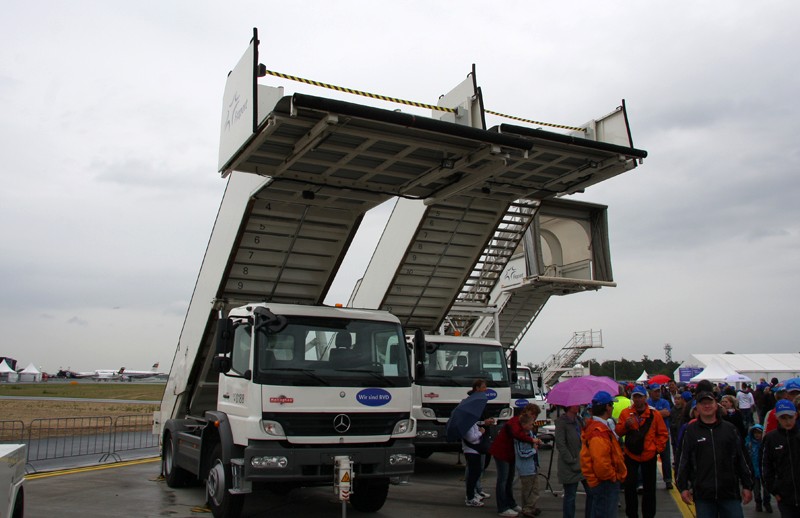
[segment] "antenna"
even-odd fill
[[[672,346],[668,343],[667,342],[664,346],[665,358],[666,362],[668,363],[672,362],[671,352],[672,350]]]

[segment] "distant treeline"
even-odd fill
[[[623,358],[618,360],[608,360],[601,363],[593,359],[581,360],[580,363],[589,370],[585,373],[600,376],[606,376],[621,381],[631,381],[637,379],[645,369],[650,376],[658,374],[664,374],[672,378],[675,370],[679,367],[680,362],[666,362],[660,359],[651,359],[645,356],[640,360],[636,361]],[[531,362],[526,365],[533,370],[537,369],[536,365]]]

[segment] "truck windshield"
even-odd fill
[[[511,385],[511,389],[512,397],[517,398],[532,398],[537,395],[534,386],[530,371],[526,369],[520,368],[517,371],[517,382]]]
[[[410,386],[408,360],[401,326],[390,322],[306,317],[288,317],[288,325],[277,334],[269,334],[263,329],[258,330],[255,338],[254,381],[264,384],[300,386],[364,386],[377,387]]]
[[[509,387],[509,380],[502,348],[479,344],[459,343],[443,343],[427,342],[427,353],[425,357],[425,377],[418,381],[427,384],[461,386],[470,387],[475,379],[482,378],[486,380],[489,387]]]

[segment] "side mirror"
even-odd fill
[[[511,383],[517,383],[518,379],[517,365],[518,361],[518,352],[514,349],[510,354],[509,364],[510,366],[510,377]]]
[[[425,377],[425,370],[424,361],[426,353],[425,337],[424,333],[421,329],[417,329],[414,334],[413,344],[415,363],[415,378],[418,379]]]
[[[215,340],[216,355],[225,355],[231,353],[233,346],[233,338],[234,334],[232,321],[229,319],[218,319],[217,324]]]

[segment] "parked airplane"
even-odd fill
[[[117,370],[108,370],[108,369],[85,372],[75,372],[68,369],[60,369],[57,376],[72,379],[84,379],[88,378],[97,380],[106,381],[118,380],[129,381],[135,379],[142,379],[160,376],[167,376],[168,373],[158,372],[159,363],[155,362],[149,371],[136,371],[126,370],[125,366]]]

